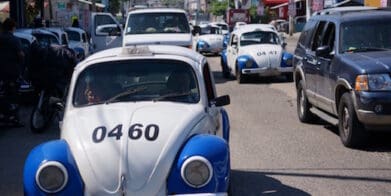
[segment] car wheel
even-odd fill
[[[351,97],[350,93],[344,93],[341,98],[338,109],[338,115],[339,121],[338,123],[339,133],[342,143],[347,147],[353,148],[361,146],[364,142],[365,139],[368,135],[362,123],[358,120]]]
[[[241,72],[237,66],[235,74],[237,80],[239,84],[244,83],[245,79],[245,77]]]
[[[304,82],[301,80],[298,85],[297,92],[297,111],[299,119],[301,122],[308,123],[313,122],[315,118],[315,115],[310,111],[311,105],[308,101],[303,86],[304,86]]]

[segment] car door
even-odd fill
[[[123,46],[122,45],[122,41],[123,31],[122,27],[118,21],[109,13],[92,13],[91,22],[91,37],[93,45],[93,48],[94,52],[110,48]]]
[[[227,62],[228,66],[231,70],[235,70],[235,62],[238,54],[239,40],[238,35],[236,34],[232,34],[230,41],[227,47]]]
[[[202,82],[204,83],[207,96],[207,103],[208,101],[207,108],[207,115],[209,116],[211,124],[212,124],[212,129],[213,133],[210,133],[216,135],[218,134],[222,136],[222,129],[220,125],[221,124],[220,111],[220,107],[218,107],[213,104],[211,104],[212,102],[216,97],[216,91],[214,87],[214,81],[211,70],[210,70],[209,66],[206,62],[202,69],[204,81]]]
[[[335,38],[336,30],[334,22],[329,22],[325,25],[323,33],[321,44],[317,50],[319,51],[323,49],[327,54],[324,54],[317,56],[317,63],[319,67],[318,77],[317,87],[316,85],[317,93],[318,107],[319,107],[331,113],[335,112],[337,111],[333,111],[334,90],[333,86],[334,86],[333,81],[336,81],[335,75],[332,70],[333,61],[333,57],[335,52]]]
[[[305,75],[306,81],[306,93],[308,98],[313,104],[317,105],[317,100],[316,96],[317,92],[317,87],[319,80],[319,75],[320,67],[317,60],[316,53],[316,49],[321,45],[323,30],[324,32],[324,27],[326,23],[325,21],[321,21],[317,24],[317,28],[316,28],[310,44],[310,47],[305,49],[305,53],[303,57],[303,67]]]

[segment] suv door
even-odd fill
[[[317,27],[314,32],[314,34],[310,43],[309,47],[305,49],[305,53],[303,57],[303,67],[306,80],[306,92],[309,100],[311,100],[312,104],[317,105],[317,98],[316,98],[318,82],[319,82],[319,77],[320,67],[317,61],[316,50],[321,44],[322,38],[322,36],[326,22],[324,21],[320,21],[317,25]]]
[[[321,43],[316,50],[317,52],[317,67],[319,67],[318,78],[316,89],[318,103],[318,107],[319,107],[331,113],[335,112],[337,111],[333,111],[334,89],[336,78],[332,68],[333,62],[333,58],[335,51],[335,38],[336,36],[335,25],[333,22],[329,22],[325,27],[321,37]]]

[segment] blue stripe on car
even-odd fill
[[[167,185],[168,195],[175,194],[205,193],[216,193],[227,192],[229,183],[230,171],[230,164],[229,147],[227,142],[222,138],[217,136],[206,134],[201,134],[194,136],[187,141],[183,147],[180,153],[174,162],[172,167],[167,181]],[[213,174],[212,178],[208,184],[203,187],[199,188],[195,188],[191,187],[185,183],[181,176],[181,168],[186,159],[187,159],[193,156],[201,156],[207,159],[212,164],[213,170]]]
[[[65,140],[56,140],[54,141],[46,142],[34,148],[29,154],[25,162],[24,169],[23,177],[24,193],[26,195],[48,195],[40,189],[36,183],[35,179],[36,173],[40,165],[48,161],[56,161],[62,163],[66,169],[68,173],[68,181],[66,185],[63,190],[54,195],[70,195],[74,196],[83,195],[84,187],[82,179],[79,173],[77,168],[76,163],[70,150]]]

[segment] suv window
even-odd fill
[[[312,45],[311,50],[313,51],[317,50],[315,49],[322,45],[322,37],[324,30],[324,29],[326,22],[324,21],[320,21],[318,25],[317,29],[315,33],[312,41]]]
[[[129,15],[127,23],[128,25],[125,34],[137,34],[170,33],[190,33],[190,28],[187,19],[186,15],[183,13],[140,13],[138,14],[133,14]]]
[[[314,27],[315,29],[317,23],[313,20],[309,20],[305,26],[298,41],[298,42],[301,46],[302,47],[308,47],[310,43],[312,32],[314,31]]]

